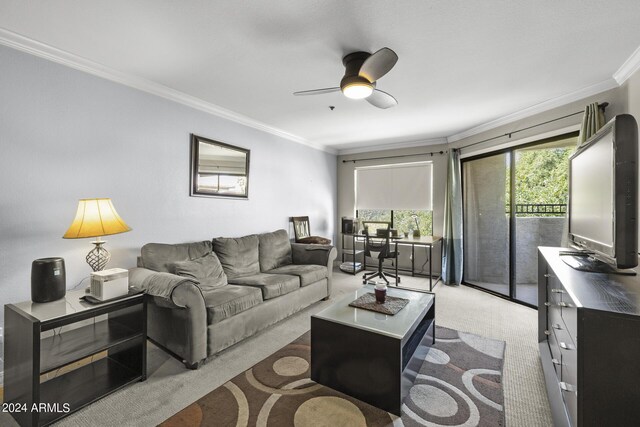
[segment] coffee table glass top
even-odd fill
[[[350,292],[336,300],[332,305],[312,316],[314,317],[381,334],[402,340],[410,332],[428,308],[434,297],[433,294],[392,287],[388,287],[387,295],[409,299],[409,303],[395,315],[389,315],[349,306],[348,304],[365,293],[373,293],[375,288],[369,284],[355,291]]]

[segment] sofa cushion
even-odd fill
[[[259,241],[259,254],[260,270],[263,272],[279,267],[291,264],[292,262],[292,253],[290,240],[286,230],[282,229],[269,233],[265,233],[258,235]]]
[[[273,274],[260,273],[253,275],[234,278],[229,278],[229,282],[235,284],[239,285],[256,287],[261,289],[263,299],[268,300],[294,291],[300,288],[300,281],[297,276],[278,274]]]
[[[179,261],[184,261],[199,258],[212,251],[212,243],[208,241],[178,244],[172,244],[150,243],[144,245],[141,250],[141,255],[142,267],[159,272],[168,272],[173,273],[172,269],[172,264]]]
[[[218,288],[227,285],[227,277],[218,258],[214,253],[210,252],[202,257],[192,260],[174,262],[173,267],[174,273],[180,276],[194,279],[199,282],[200,289],[205,290],[209,290]]]
[[[261,292],[258,288],[243,286],[228,285],[220,288],[203,291],[204,300],[207,312],[207,323],[210,325],[224,320],[259,304],[263,301]]]
[[[311,284],[328,276],[327,267],[318,265],[288,265],[280,267],[271,270],[265,273],[272,274],[284,274],[298,276],[300,279],[300,285],[303,287]]]
[[[252,275],[260,272],[259,257],[259,243],[258,236],[254,235],[250,235],[239,238],[223,238],[221,237],[213,239],[213,247],[229,279],[239,277]]]

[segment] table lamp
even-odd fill
[[[80,199],[79,202],[76,215],[71,225],[62,238],[69,239],[96,237],[96,240],[92,242],[95,246],[87,255],[86,260],[94,272],[103,270],[111,257],[110,253],[102,246],[107,242],[101,240],[101,236],[123,233],[132,230],[122,219],[115,210],[110,198],[98,198],[96,199]]]

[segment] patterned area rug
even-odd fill
[[[345,426],[418,426],[422,425],[439,426],[463,425],[468,426],[504,426],[502,372],[505,343],[471,334],[436,326],[436,343],[430,350],[414,384],[403,404],[401,418],[316,383],[310,380],[310,334],[306,333],[299,338],[176,414],[160,425],[164,427],[205,426],[294,426],[298,427]]]

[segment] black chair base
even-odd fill
[[[390,283],[388,279],[388,277],[396,280],[396,287],[400,282],[400,277],[390,273],[386,273],[383,271],[376,271],[378,272],[366,273],[363,276],[363,284],[365,284],[370,280],[376,278],[380,278],[385,281],[388,286]]]

